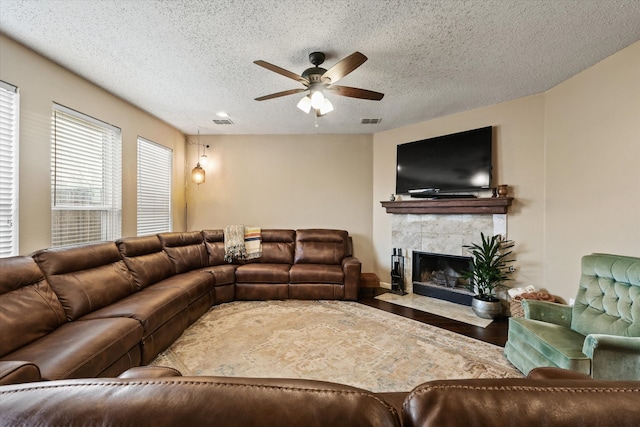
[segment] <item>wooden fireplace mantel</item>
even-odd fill
[[[388,214],[506,214],[513,200],[513,197],[494,197],[490,198],[441,199],[419,199],[395,201],[382,201],[381,203]]]

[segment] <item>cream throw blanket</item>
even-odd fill
[[[224,232],[224,241],[225,253],[224,260],[230,263],[231,262],[236,259],[243,259],[246,255],[246,249],[244,243],[244,225],[233,225],[225,227]]]
[[[246,252],[245,259],[253,259],[258,258],[262,255],[261,236],[261,227],[244,227],[244,243]]]
[[[224,260],[231,263],[235,260],[245,260],[258,258],[262,255],[261,236],[261,228],[257,227],[245,227],[242,225],[232,225],[224,228],[224,241],[225,253]]]

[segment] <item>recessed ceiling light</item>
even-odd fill
[[[221,112],[223,111],[216,113],[216,116],[223,118],[225,118],[229,117],[229,114],[225,112]]]

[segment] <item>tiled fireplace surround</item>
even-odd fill
[[[413,251],[462,256],[470,256],[462,246],[479,242],[481,232],[487,235],[501,234],[506,236],[507,229],[506,214],[392,214],[392,248],[402,248],[405,258],[405,292],[413,293],[412,278],[412,265]]]

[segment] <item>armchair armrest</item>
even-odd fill
[[[357,300],[360,282],[361,266],[361,262],[356,258],[352,256],[343,258],[341,263],[344,275],[344,300]]]
[[[555,324],[568,328],[571,326],[572,312],[572,308],[571,306],[545,301],[537,300],[523,299],[522,303],[524,310],[524,317],[528,319],[537,320]]]
[[[629,337],[600,334],[588,334],[583,345],[582,352],[592,360],[591,372],[591,376],[595,379],[628,380],[640,380],[640,337]]]
[[[566,369],[553,367],[538,367],[531,370],[527,376],[527,378],[532,379],[542,379],[565,380],[580,379],[591,380],[591,377],[582,373]]]
[[[41,375],[38,366],[30,362],[22,361],[0,361],[0,385],[16,384],[23,383],[41,381]]]

